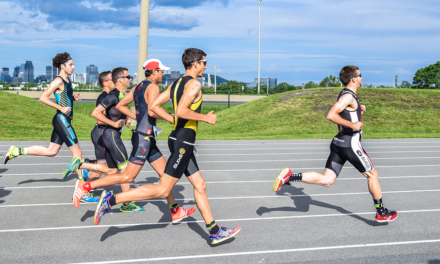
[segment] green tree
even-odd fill
[[[298,87],[291,85],[285,82],[278,84],[277,86],[269,90],[270,95],[271,94],[280,93],[288,91],[290,91],[299,89]]]
[[[439,77],[440,79],[440,62],[439,60],[436,64],[432,64],[424,68],[419,69],[416,73],[413,79],[413,88],[427,89],[431,88],[438,88],[440,84]]]
[[[412,84],[409,82],[405,80],[406,81],[402,81],[401,86],[401,88],[412,88]]]
[[[319,86],[322,87],[340,87],[341,85],[341,81],[340,83],[339,77],[334,76],[330,75],[331,76],[326,77],[320,82]]]
[[[307,83],[306,82],[305,87],[306,89],[310,88],[314,88],[318,87],[318,84],[313,82],[314,81],[311,81]]]

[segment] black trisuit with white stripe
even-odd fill
[[[326,168],[334,171],[337,176],[338,176],[345,162],[349,161],[358,171],[362,173],[370,171],[374,169],[374,167],[369,157],[361,145],[361,141],[362,131],[355,131],[348,127],[338,125],[339,133],[334,138],[330,146],[331,152],[326,164]],[[361,121],[361,105],[355,93],[345,87],[339,94],[338,99],[344,95],[349,94],[353,96],[357,103],[357,109],[353,111],[345,109],[339,114],[342,118],[353,123]]]
[[[94,145],[95,151],[95,155],[98,163],[99,162],[106,162],[105,151],[104,144],[102,139],[102,135],[105,127],[105,125],[102,125],[96,124],[94,128],[91,133],[92,142]],[[107,92],[103,91],[98,97],[96,102],[96,106],[100,105],[103,100],[105,99],[108,94]]]
[[[194,153],[196,134],[198,125],[197,121],[178,118],[175,115],[174,120],[174,129],[170,135],[168,140],[168,144],[171,154],[167,162],[165,173],[173,177],[180,179],[184,173],[188,177],[198,172],[199,170]],[[187,76],[180,78],[172,84],[170,95],[172,99],[174,111],[177,111],[177,106],[183,94],[184,88],[187,82],[193,78],[190,76]],[[201,113],[202,99],[201,97],[200,100],[190,105],[189,108],[197,113]]]

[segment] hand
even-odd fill
[[[75,96],[74,97],[76,101],[81,101],[82,97],[83,96],[79,93]]]
[[[172,122],[171,120],[170,124],[175,124],[175,115],[174,114],[170,114],[172,118]]]
[[[365,105],[361,105],[361,112],[367,111],[366,110],[366,106]]]
[[[122,128],[124,126],[125,120],[121,119],[122,120],[119,120],[113,123],[113,127],[118,128]]]
[[[127,127],[128,128],[129,128],[132,122],[131,119],[127,119],[125,123],[125,124]]]
[[[212,111],[208,113],[207,116],[206,120],[205,122],[213,125],[216,124],[217,120],[217,116],[213,114],[215,112],[213,111]]]
[[[62,107],[62,109],[60,110],[63,114],[67,115],[70,111],[71,113],[71,107]]]
[[[357,122],[353,123],[353,124],[351,128],[356,131],[360,131],[363,125],[361,122]]]

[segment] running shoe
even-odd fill
[[[81,173],[79,174],[78,175],[79,179],[83,181],[88,181],[88,176],[89,170],[85,169],[81,169]],[[84,163],[88,163],[91,161],[87,158],[85,158],[84,161]]]
[[[211,244],[217,244],[222,242],[233,237],[240,232],[241,228],[240,226],[239,226],[235,228],[231,228],[221,227],[218,233],[214,235],[210,235]]]
[[[87,193],[84,191],[83,186],[86,182],[80,181],[82,180],[77,180],[76,183],[74,192],[73,197],[73,203],[76,209],[77,207],[78,209],[81,200]]]
[[[384,222],[388,222],[393,221],[398,217],[398,213],[395,211],[389,210],[385,208],[384,212],[382,214],[376,213],[376,221],[380,223]]]
[[[94,221],[95,225],[99,225],[101,219],[109,210],[110,212],[111,207],[110,203],[110,199],[113,195],[112,191],[108,192],[105,189],[102,193],[97,206],[94,217]]]
[[[145,208],[137,205],[133,202],[131,202],[127,205],[121,204],[120,209],[121,212],[141,212],[145,211]]]
[[[282,170],[282,171],[279,175],[275,180],[273,184],[273,190],[274,192],[278,192],[282,185],[283,185],[289,182],[290,176],[293,174],[290,169],[286,168]]]
[[[86,194],[81,198],[80,202],[83,203],[95,203],[99,202],[99,198],[93,197],[93,196],[90,192]]]
[[[63,179],[65,179],[69,174],[73,172],[77,172],[81,164],[84,160],[82,159],[77,158],[79,157],[74,157],[68,165],[66,169],[63,172]]]
[[[172,223],[177,223],[179,222],[185,218],[189,217],[190,215],[196,211],[197,210],[193,207],[189,209],[186,209],[182,207],[178,206],[178,207],[171,209],[172,221]]]
[[[10,160],[19,156],[20,155],[19,150],[18,148],[14,146],[10,146],[9,150],[8,151],[5,155],[4,160],[4,164],[5,164]]]

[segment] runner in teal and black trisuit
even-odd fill
[[[77,100],[81,100],[81,96],[78,92],[77,96],[73,96],[73,91],[71,82],[68,76],[72,74],[75,68],[74,63],[69,53],[65,52],[56,55],[53,59],[53,66],[59,69],[59,75],[53,80],[40,97],[39,101],[58,110],[53,118],[52,123],[54,128],[52,134],[49,147],[35,146],[24,148],[18,148],[14,146],[10,147],[4,159],[4,163],[5,165],[8,161],[21,155],[32,155],[53,157],[57,155],[64,142],[68,146],[74,156],[81,158],[82,152],[79,146],[76,134],[71,124],[73,117],[73,101]],[[51,101],[49,97],[53,92],[56,99],[56,103]]]

